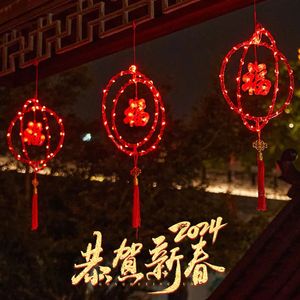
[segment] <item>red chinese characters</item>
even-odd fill
[[[149,115],[148,113],[144,111],[146,107],[146,104],[145,99],[141,98],[142,99],[130,99],[129,102],[129,106],[124,112],[125,116],[124,121],[125,124],[129,124],[130,127],[136,126],[137,127],[141,127],[146,126],[149,120]]]
[[[266,64],[250,63],[248,65],[248,73],[244,74],[241,80],[245,83],[242,85],[242,89],[244,92],[248,91],[249,95],[254,95],[252,94],[265,96],[268,94],[271,87],[271,81],[265,78],[265,77],[267,73]]]

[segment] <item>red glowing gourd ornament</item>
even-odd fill
[[[230,108],[240,116],[245,126],[251,131],[257,133],[259,139],[253,142],[253,146],[257,151],[258,175],[258,204],[257,209],[263,211],[267,209],[264,185],[264,165],[262,152],[267,148],[267,144],[261,140],[261,131],[271,119],[277,117],[290,103],[293,95],[294,87],[294,83],[293,72],[286,58],[277,48],[276,43],[270,32],[261,26],[261,24],[257,24],[254,33],[250,39],[233,47],[225,57],[222,63],[219,77],[221,86],[222,93]],[[243,105],[246,92],[250,96],[267,96],[273,86],[273,95],[270,97],[271,101],[268,107],[266,115],[260,116],[252,115],[246,111]],[[242,51],[241,57],[239,61],[239,66],[236,78],[236,99],[234,103],[227,88],[225,82],[226,67],[231,58],[240,50]],[[289,81],[288,95],[282,106],[277,109],[275,107],[276,101],[278,97],[279,87],[279,62],[284,65],[288,73]],[[266,64],[258,62],[257,53],[259,46],[271,51],[275,63],[274,70],[274,82],[267,78],[267,68]],[[246,56],[251,47],[253,47],[255,60],[247,63],[247,71],[243,74]]]
[[[138,178],[141,172],[138,166],[138,158],[147,154],[156,149],[158,144],[162,138],[163,133],[166,125],[165,116],[165,109],[160,94],[151,80],[146,77],[145,75],[138,71],[136,66],[132,65],[128,70],[125,70],[112,77],[103,91],[102,106],[102,116],[104,126],[109,137],[119,150],[133,158],[134,164],[131,174],[133,176],[134,190],[133,202],[132,223],[133,228],[137,229],[141,226],[140,209],[140,204]],[[123,124],[129,125],[128,130],[135,127],[142,127],[149,126],[149,131],[139,140],[135,142],[130,142],[120,134],[116,120],[118,116],[117,109],[121,95],[124,95],[126,90],[132,86],[135,86],[135,98],[130,97],[128,104],[130,106],[125,109],[124,114]],[[151,119],[149,112],[145,111],[150,100],[145,97],[141,98],[138,97],[138,84],[146,87],[153,97],[154,114]],[[114,96],[107,97],[112,89],[114,84],[125,79],[127,76],[127,81],[121,86]],[[111,113],[108,113],[108,98],[112,98]],[[153,118],[151,126],[148,124]]]
[[[46,168],[48,161],[55,157],[58,152],[62,148],[65,134],[62,120],[55,112],[48,108],[41,105],[38,99],[34,98],[26,101],[21,111],[19,111],[10,124],[7,134],[8,147],[16,159],[25,164],[27,164],[32,168],[34,175],[32,182],[33,187],[32,206],[32,230],[36,230],[38,227],[38,186],[37,173],[45,168]],[[59,137],[56,147],[52,139],[53,134],[49,121],[52,118],[55,120],[59,128]],[[39,150],[43,148],[44,150],[43,157],[39,159],[32,159],[28,150],[34,148]],[[15,135],[12,133],[16,130],[18,132],[17,136],[14,140]],[[25,119],[30,120],[24,124]],[[19,123],[18,129],[15,127]],[[17,148],[21,145],[20,149]]]

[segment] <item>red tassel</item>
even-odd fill
[[[258,156],[257,162],[258,166],[258,175],[257,179],[258,187],[258,203],[257,210],[260,211],[266,211],[267,209],[265,193],[264,180],[264,175],[265,171],[264,162],[262,158]]]
[[[137,176],[134,176],[134,189],[133,200],[132,219],[132,227],[136,229],[137,231],[140,226],[141,226],[140,210],[140,206],[139,187],[138,180]]]
[[[34,177],[34,178],[32,181],[33,187],[32,204],[32,229],[33,231],[37,230],[38,226],[38,188],[37,188],[39,183],[38,182],[37,177],[35,172]]]
[[[37,192],[35,193],[34,191],[32,198],[32,229],[33,231],[37,230],[38,226],[38,194]]]

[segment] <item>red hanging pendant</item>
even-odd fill
[[[261,131],[270,119],[278,116],[289,105],[293,95],[294,87],[294,83],[293,72],[286,58],[277,48],[275,41],[270,32],[257,23],[255,32],[250,39],[233,47],[228,53],[223,60],[219,77],[223,95],[228,104],[233,111],[240,115],[244,125],[251,131],[256,132],[258,136],[258,140],[253,143],[253,147],[257,150],[258,176],[258,205],[257,209],[263,211],[267,209],[265,196],[264,183],[264,165],[262,152],[267,148],[267,144],[261,140]],[[272,89],[274,94],[270,95],[271,100],[268,106],[266,115],[255,116],[246,111],[245,106],[246,101],[245,96],[267,96]],[[226,86],[226,76],[227,66],[233,55],[240,51],[241,53],[236,80],[235,100],[232,100],[234,92],[230,93]],[[279,80],[280,70],[279,66],[280,62],[284,66],[287,71],[289,80],[289,85],[287,98],[281,106],[277,110],[275,107],[279,91]],[[258,56],[257,51],[261,48],[270,51],[274,59],[274,78],[273,82],[268,76],[269,71],[266,64],[258,61]],[[252,47],[255,56],[252,60],[247,62],[247,69],[245,69],[247,54]]]
[[[138,177],[142,171],[138,167],[138,158],[156,149],[161,139],[166,125],[165,116],[165,109],[160,94],[151,80],[146,77],[145,75],[138,71],[136,66],[132,65],[128,70],[125,70],[112,77],[103,91],[102,106],[102,113],[103,123],[109,138],[111,139],[118,149],[133,158],[134,167],[131,171],[134,186],[133,199],[132,224],[133,228],[138,229],[141,225],[139,192]],[[126,131],[128,132],[142,128],[145,136],[137,138],[133,143],[129,137],[124,137],[124,133],[120,134],[121,126],[127,126]],[[142,98],[138,96],[140,88],[147,95]],[[152,105],[154,111],[152,114],[146,110]],[[125,109],[119,109],[122,104],[122,100],[124,105]],[[117,84],[121,85],[116,91]],[[125,95],[130,94],[130,89],[132,94],[128,96]],[[123,119],[123,122],[118,121]]]
[[[32,207],[32,230],[36,230],[38,227],[38,186],[37,173],[42,170],[47,166],[48,161],[55,157],[58,152],[62,148],[65,134],[62,119],[58,117],[56,113],[50,109],[40,104],[38,99],[34,98],[26,101],[21,111],[19,111],[10,124],[7,134],[7,140],[9,149],[17,160],[29,165],[32,168],[34,175],[32,182],[33,186]],[[39,152],[39,158],[35,159],[31,158],[34,152],[35,157]],[[52,126],[56,124],[58,126],[58,130],[52,129]],[[54,139],[56,132],[59,132],[57,138]]]

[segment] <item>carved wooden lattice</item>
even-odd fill
[[[13,73],[17,67],[24,68],[31,66],[38,62],[46,60],[57,54],[61,54],[91,43],[97,39],[101,39],[118,33],[127,29],[132,26],[132,21],[135,20],[137,24],[150,21],[156,17],[156,9],[157,15],[166,14],[185,6],[201,0],[116,0],[118,1],[80,0],[72,1],[68,0],[40,1],[41,7],[33,7],[32,13],[28,13],[24,8],[23,2],[29,6],[37,6],[37,2],[30,4],[25,0],[18,0],[0,8],[0,17],[4,18],[0,27],[0,77]],[[6,20],[9,14],[13,15],[15,12],[16,16],[14,20]],[[24,18],[22,11],[14,12],[15,8],[23,9],[23,14],[27,12]],[[7,28],[11,28],[11,26],[15,28],[7,33]]]

